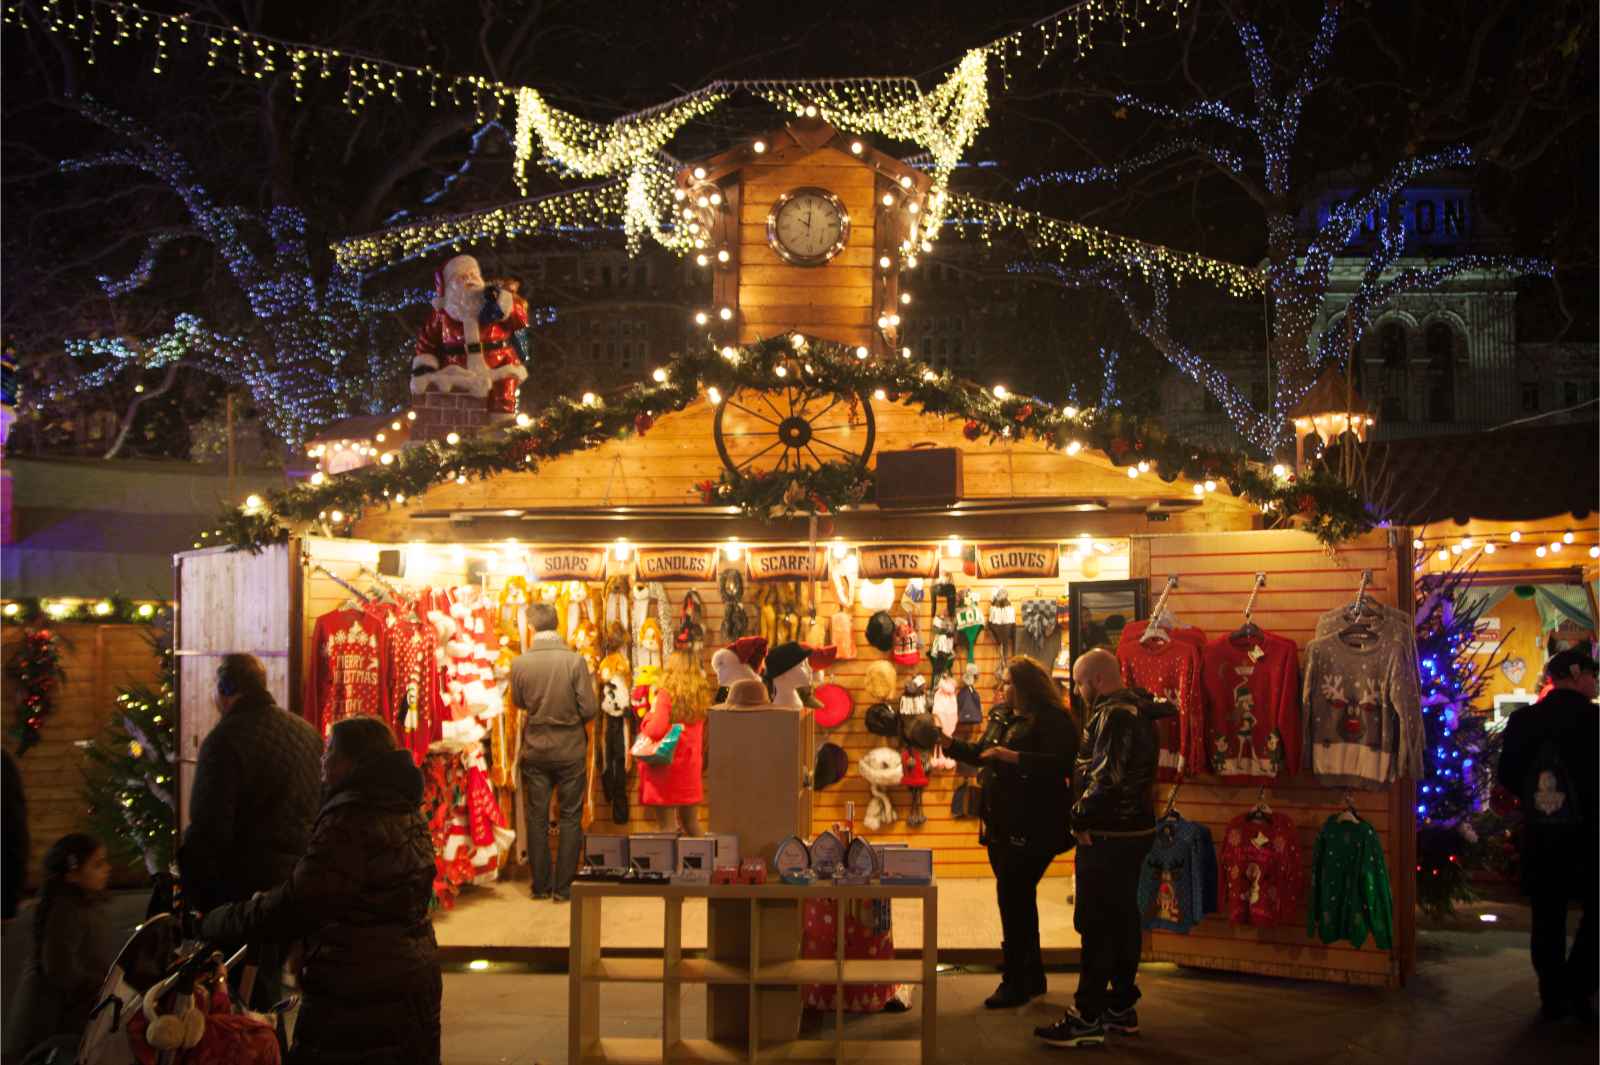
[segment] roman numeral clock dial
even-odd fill
[[[774,203],[767,220],[767,240],[774,251],[789,264],[800,266],[821,266],[832,260],[843,248],[848,240],[849,216],[842,202],[826,189],[804,186],[786,193]]]

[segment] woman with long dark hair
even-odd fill
[[[1047,991],[1039,937],[1037,886],[1054,858],[1070,849],[1071,775],[1082,731],[1048,670],[1034,659],[1020,655],[1010,660],[1000,701],[991,711],[985,731],[976,744],[948,739],[943,749],[956,760],[981,766],[980,842],[986,846],[994,874],[1003,933],[1003,975],[1001,984],[985,1003],[988,1008],[1007,1008],[1021,1005]]]
[[[23,1054],[52,1037],[81,1035],[113,957],[106,954],[106,921],[103,904],[111,868],[104,846],[93,836],[75,832],[59,839],[47,852],[42,863],[43,879],[33,912],[33,948],[7,1023],[4,1042],[6,1054]]]

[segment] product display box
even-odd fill
[[[902,847],[886,847],[882,852],[882,868],[880,881],[885,884],[927,885],[933,881],[933,853],[931,849]]]
[[[630,867],[642,870],[672,874],[676,868],[676,838],[665,835],[633,835],[628,838],[628,857]]]
[[[589,834],[584,838],[584,863],[597,868],[627,868],[629,863],[629,838],[621,835]]]
[[[674,878],[676,882],[692,884],[709,884],[715,856],[715,840],[703,837],[687,837],[678,839],[676,846],[676,861]]]
[[[737,835],[724,833],[717,833],[703,837],[714,842],[714,851],[713,868],[737,868],[740,864],[739,842]]]

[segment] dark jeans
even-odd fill
[[[1006,973],[1006,980],[1026,979],[1030,968],[1042,968],[1037,897],[1037,886],[1053,859],[1052,855],[1036,854],[1002,843],[991,842],[988,846],[988,858],[996,879],[996,890],[1007,964],[1017,964],[1023,971]]]
[[[1140,996],[1136,981],[1142,943],[1141,922],[1137,899],[1139,873],[1153,841],[1150,835],[1131,837],[1102,837],[1091,834],[1092,843],[1076,847],[1076,903],[1073,923],[1081,938],[1081,968],[1075,1003],[1081,1016],[1093,1021],[1106,1009],[1123,1010],[1132,1006]]]
[[[1542,891],[1531,896],[1532,921],[1531,942],[1532,962],[1538,978],[1541,999],[1547,1003],[1563,1005],[1592,994],[1597,988],[1597,973],[1600,969],[1600,953],[1597,949],[1597,932],[1592,916],[1592,898],[1586,897],[1581,900],[1582,913],[1570,953],[1567,949],[1567,921],[1572,892],[1564,884],[1552,891]]]
[[[523,763],[521,767],[527,811],[528,846],[532,871],[532,889],[535,894],[569,894],[577,868],[583,841],[581,821],[587,775],[585,762],[554,764]],[[548,835],[551,790],[555,792],[559,809],[559,840],[553,881]]]

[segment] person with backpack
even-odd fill
[[[1600,664],[1587,653],[1577,649],[1560,652],[1550,659],[1545,670],[1552,686],[1542,700],[1514,712],[1505,727],[1497,783],[1517,798],[1524,819],[1520,847],[1522,888],[1532,907],[1531,958],[1538,978],[1543,1017],[1554,1021],[1572,1013],[1593,1024],[1600,965],[1593,909],[1600,878],[1600,798],[1596,786],[1596,751],[1600,746],[1600,712],[1595,705]],[[1568,908],[1573,900],[1581,904],[1581,920],[1569,955],[1566,944]]]

